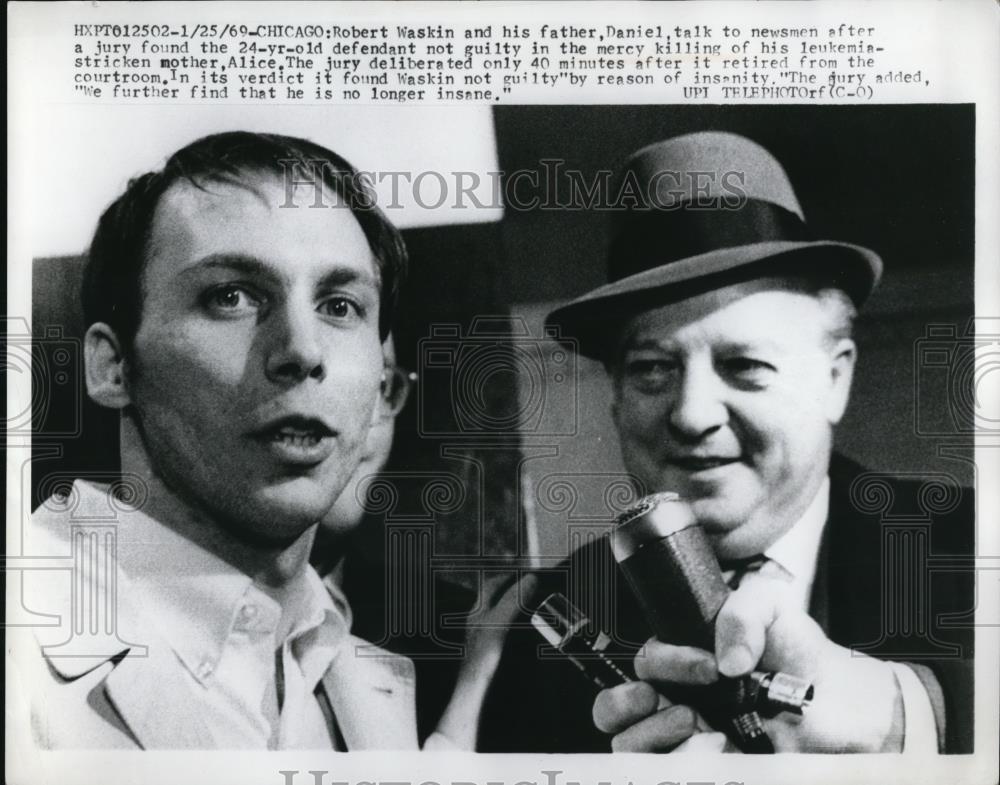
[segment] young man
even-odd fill
[[[30,538],[34,553],[66,556],[81,523],[113,514],[111,564],[80,558],[72,571],[27,574],[24,598],[35,611],[58,615],[60,627],[37,629],[38,648],[28,654],[21,680],[29,697],[32,733],[40,746],[56,748],[416,748],[412,662],[397,656],[356,658],[344,597],[329,592],[308,562],[317,522],[326,514],[358,466],[370,425],[377,420],[385,340],[406,259],[401,237],[368,197],[354,169],[335,153],[303,139],[236,132],[202,138],[172,155],[162,170],[137,177],[102,216],[90,251],[84,282],[86,384],[91,399],[122,414],[122,478],[134,493],[127,505],[109,488],[77,480],[69,497],[52,497],[34,514]],[[116,645],[84,646],[78,617],[86,595],[108,598]]]
[[[894,552],[882,515],[915,525],[910,544],[927,535],[937,553],[972,555],[973,515],[972,492],[891,480],[833,454],[833,430],[847,407],[856,353],[851,334],[853,316],[880,278],[881,260],[867,248],[811,238],[787,174],[769,152],[747,139],[727,133],[696,133],[651,145],[631,157],[622,178],[638,202],[620,213],[609,256],[610,283],[553,312],[547,321],[578,341],[581,353],[603,361],[613,380],[612,412],[626,467],[646,492],[675,491],[685,499],[738,588],[718,613],[715,652],[651,641],[634,660],[638,681],[598,693],[595,701],[571,665],[539,652],[539,639],[526,623],[511,631],[481,719],[479,748],[485,751],[557,751],[723,749],[727,741],[687,705],[672,705],[656,693],[676,684],[704,684],[757,669],[785,671],[813,682],[816,697],[800,718],[782,715],[763,721],[777,751],[967,751],[971,744],[972,632],[939,621],[973,608],[971,575],[945,575],[928,584],[919,546]],[[531,606],[553,591],[587,586],[579,600],[596,627],[637,648],[651,634],[605,541],[579,549],[565,565],[542,579]],[[930,624],[899,639],[891,613],[919,605]],[[904,597],[896,597],[892,576],[912,577]]]

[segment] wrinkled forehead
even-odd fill
[[[714,289],[680,300],[650,307],[637,313],[625,321],[618,337],[616,357],[620,358],[623,352],[640,345],[662,345],[665,349],[695,343],[725,343],[732,344],[765,341],[769,343],[789,342],[823,335],[824,316],[821,304],[804,283],[787,278],[759,278]]]

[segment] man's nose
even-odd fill
[[[310,378],[322,380],[326,374],[322,341],[319,332],[322,326],[314,311],[308,307],[296,307],[291,303],[269,314],[269,328],[273,331],[269,344],[269,351],[266,364],[266,374],[271,381],[279,383],[295,383]]]
[[[723,399],[724,385],[712,368],[695,365],[684,369],[675,395],[671,401],[668,413],[668,423],[671,431],[680,441],[695,441],[713,432],[728,422],[728,410]]]

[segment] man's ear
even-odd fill
[[[383,418],[382,405],[385,386],[388,382],[387,375],[388,371],[384,368],[380,377],[379,386],[376,391],[375,402],[372,412],[369,424],[369,428],[375,427]]]
[[[85,373],[88,394],[97,404],[114,409],[121,409],[129,405],[131,401],[126,381],[126,368],[120,342],[114,330],[105,323],[93,323],[87,331],[84,339]]]
[[[857,349],[854,341],[848,338],[840,338],[836,343],[831,351],[830,376],[830,393],[827,403],[827,418],[831,425],[837,424],[843,416],[848,403],[857,355]]]

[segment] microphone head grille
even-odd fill
[[[646,514],[662,503],[680,501],[680,496],[675,492],[667,491],[648,495],[643,497],[633,505],[619,514],[615,521],[615,526],[620,526]]]
[[[661,492],[644,497],[617,517],[615,524],[608,534],[613,554],[617,561],[622,562],[647,544],[677,533],[684,529],[697,525],[692,509],[681,498],[677,492]]]

